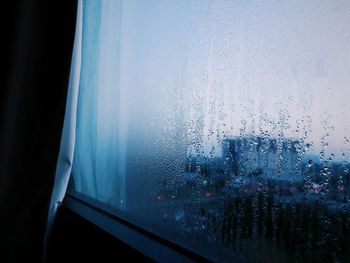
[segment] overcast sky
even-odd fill
[[[120,101],[112,104],[119,105],[117,116],[120,135],[127,137],[156,144],[162,136],[181,143],[181,138],[189,144],[200,144],[206,154],[213,148],[217,152],[223,136],[265,133],[272,137],[284,136],[299,139],[303,138],[314,145],[315,153],[322,149],[322,136],[328,152],[336,152],[338,158],[342,151],[350,151],[348,140],[350,136],[350,31],[350,1],[317,0],[299,1],[256,1],[152,0],[128,0],[121,3],[109,1],[102,2],[102,27],[100,37],[102,45],[100,56],[100,86],[113,88],[117,86]],[[103,105],[105,112],[100,109],[100,116],[107,116],[111,109]],[[110,91],[105,93],[105,100],[113,101],[112,97]],[[111,74],[107,69],[112,64],[116,74]],[[170,142],[164,139],[165,145]]]

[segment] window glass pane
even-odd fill
[[[75,151],[70,189],[110,205],[116,213],[157,234],[216,261],[229,262],[235,259],[267,262],[322,261],[344,261],[349,258],[350,208],[350,55],[350,1],[217,1],[193,0],[167,1],[155,0],[143,1],[129,0],[125,1],[83,1],[83,20],[82,60],[79,93]]]

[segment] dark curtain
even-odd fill
[[[75,27],[77,2],[72,0],[62,1],[32,0],[5,1],[1,5],[2,42],[5,46],[2,50],[3,75],[1,79],[0,104],[0,211],[0,262],[41,262],[42,258],[43,239],[45,230],[49,201],[52,189],[62,129]]]

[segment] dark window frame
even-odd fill
[[[83,218],[94,224],[131,247],[135,249],[156,262],[178,263],[176,262],[212,262],[212,261],[190,250],[161,237],[143,228],[132,223],[126,219],[124,219],[117,215],[110,207],[103,203],[82,194],[75,192],[73,193],[68,191],[63,201],[63,206],[77,214]]]

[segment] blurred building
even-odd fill
[[[285,138],[283,139],[277,139],[265,138],[257,136],[235,136],[233,137],[227,138],[222,141],[222,149],[225,171],[227,173],[231,175],[242,176],[256,176],[263,175],[267,177],[283,179],[284,180],[300,180],[302,175],[301,168],[301,155],[299,149],[300,145],[300,141]]]

